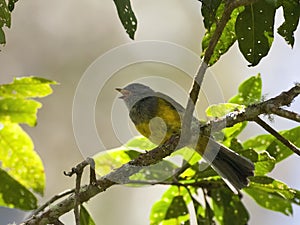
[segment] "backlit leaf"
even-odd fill
[[[229,101],[231,103],[233,103],[247,106],[254,103],[258,103],[261,99],[262,95],[262,82],[260,74],[251,77],[246,80],[240,84],[238,90],[238,94],[232,97]]]
[[[271,210],[280,212],[286,215],[292,215],[292,208],[291,203],[294,202],[296,191],[290,188],[285,184],[272,178],[268,177],[260,177],[256,176],[251,178],[250,177],[251,183],[249,187],[243,189],[246,193],[250,195],[257,203],[263,207]]]
[[[39,193],[42,194],[44,189],[45,183],[45,177],[43,165],[41,160],[37,153],[34,151],[34,147],[32,142],[30,138],[18,124],[14,123],[2,123],[3,127],[0,131],[0,160],[2,164],[2,168],[8,171],[8,174],[27,188]]]
[[[187,205],[191,200],[189,194],[185,188],[181,187],[171,186],[163,195],[161,199],[154,204],[151,210],[150,219],[150,224],[153,225],[164,224],[162,225],[173,224],[189,224],[189,215]]]
[[[0,99],[4,97],[17,98],[29,98],[44,97],[52,93],[52,89],[50,85],[57,84],[55,81],[48,80],[44,78],[42,78],[30,76],[31,77],[15,77],[13,83],[0,85]]]
[[[233,192],[226,188],[220,188],[218,189],[212,189],[210,195],[213,200],[213,210],[216,218],[218,222],[222,225],[236,225],[247,224],[249,217],[248,211],[247,211],[238,195],[235,195]]]

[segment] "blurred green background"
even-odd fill
[[[33,139],[36,149],[44,163],[47,181],[45,196],[40,198],[41,202],[45,201],[55,194],[74,186],[74,179],[63,176],[63,171],[68,170],[84,158],[77,147],[72,128],[72,103],[77,84],[84,72],[95,59],[109,50],[123,44],[134,42],[126,34],[119,20],[113,1],[105,0],[72,1],[68,0],[37,1],[27,0],[17,2],[16,7],[12,15],[12,29],[5,29],[7,42],[6,47],[1,47],[0,58],[0,83],[10,83],[15,76],[22,76],[33,75],[55,80],[61,84],[54,87],[54,94],[42,100],[43,107],[38,114],[38,125],[34,128],[24,127]],[[209,71],[216,77],[226,100],[236,93],[239,83],[251,75],[255,75],[260,71],[263,81],[263,93],[268,98],[290,88],[294,82],[300,81],[299,70],[300,49],[299,44],[300,34],[298,28],[294,49],[289,48],[281,37],[275,35],[275,40],[268,56],[255,68],[247,67],[248,63],[243,59],[236,44]],[[201,39],[204,33],[200,11],[200,3],[195,0],[182,1],[178,0],[153,1],[139,0],[133,0],[132,5],[138,20],[138,27],[136,35],[136,41],[149,40],[160,40],[172,42],[185,47],[199,55],[201,51]],[[132,188],[116,186],[99,195],[88,203],[88,208],[98,224],[129,224],[134,225],[147,224],[151,205],[158,199],[166,187],[158,187]],[[138,66],[119,71],[118,81],[113,82],[101,94],[96,107],[97,125],[108,149],[121,145],[111,132],[101,132],[106,130],[106,126],[111,126],[110,111],[105,107],[111,100],[116,101],[117,93],[113,90],[114,85],[129,82],[128,74],[142,72],[151,75],[168,74],[169,77],[180,76],[180,71],[156,63]],[[250,224],[299,224],[300,218],[300,208],[294,208],[294,217],[289,217],[263,209],[257,205],[252,200],[245,196],[245,203],[250,212]],[[292,187],[300,189],[300,182],[297,171],[299,160],[295,155],[278,165],[271,175],[285,182]],[[0,208],[0,224],[4,224],[21,221],[25,214],[14,210]],[[243,139],[265,132],[254,124],[250,124],[248,130],[241,135]],[[272,126],[279,130],[287,129],[297,124],[276,118]],[[73,224],[73,214],[71,213],[62,219],[67,224]],[[298,98],[293,104],[293,109],[299,111],[300,102]],[[129,120],[125,110],[119,112],[122,119]],[[183,88],[188,89],[189,85],[183,75]],[[282,15],[277,15],[276,24],[281,24]],[[164,91],[183,103],[183,98],[179,99],[170,92]],[[205,107],[199,108],[200,116]]]

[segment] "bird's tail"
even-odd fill
[[[253,163],[248,159],[240,155],[226,147],[218,143],[212,139],[207,137],[201,137],[202,141],[198,142],[198,146],[201,145],[200,152],[198,147],[197,152],[202,153],[201,154],[206,161],[209,162],[216,172],[225,179],[226,183],[232,188],[232,185],[237,191],[249,185],[249,181],[248,177],[254,175],[254,170],[255,168]],[[203,149],[206,145],[206,147],[203,151]]]

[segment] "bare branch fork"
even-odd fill
[[[52,198],[45,204],[35,211],[34,215],[22,225],[59,224],[59,217],[75,208],[75,215],[78,225],[78,206],[110,187],[116,184],[123,184],[131,182],[129,179],[130,176],[138,172],[144,167],[157,163],[170,154],[175,151],[180,139],[180,135],[174,135],[162,145],[157,147],[150,151],[139,155],[139,157],[125,164],[103,177],[96,179],[94,168],[93,159],[88,159],[82,162],[73,168],[71,172],[64,174],[70,176],[77,174],[76,184],[76,188],[67,192]],[[300,85],[296,84],[293,88],[272,99],[250,106],[242,112],[233,112],[223,118],[209,122],[200,128],[200,135],[206,135],[211,133],[212,129],[217,130],[221,130],[225,127],[229,127],[240,122],[247,121],[253,121],[260,122],[257,116],[265,114],[275,114],[299,122],[300,116],[296,113],[282,110],[281,106],[289,106],[293,100],[300,94]],[[182,132],[189,135],[192,116],[198,97],[202,82],[211,57],[224,28],[230,18],[232,11],[236,8],[254,3],[259,0],[228,0],[222,18],[217,22],[216,30],[211,39],[208,47],[205,53],[204,59],[194,80],[183,121]],[[90,183],[84,186],[80,186],[82,171],[88,165],[90,165]],[[45,210],[50,204],[59,199],[66,196],[67,194],[71,194],[66,198]],[[199,186],[205,187],[209,184],[199,184]]]

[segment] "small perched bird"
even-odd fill
[[[152,142],[158,145],[163,143],[175,134],[180,134],[183,116],[185,111],[184,107],[168,96],[162,93],[155,91],[149,87],[138,83],[133,83],[123,88],[115,88],[123,95],[119,98],[123,99],[129,111],[129,115],[136,128],[142,135],[146,137]],[[254,175],[254,164],[248,159],[239,155],[233,151],[217,142],[210,137],[202,136],[199,137],[199,128],[201,124],[197,118],[193,117],[191,127],[192,134],[190,140],[191,146],[208,161],[216,172],[229,183],[229,186],[238,192],[238,190],[248,186],[249,182],[248,177]]]

